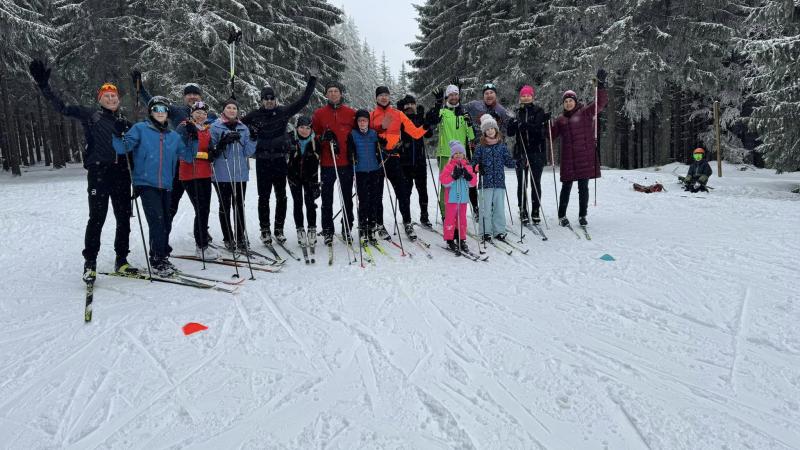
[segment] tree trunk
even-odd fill
[[[15,175],[21,176],[20,163],[19,158],[20,154],[19,135],[13,123],[10,119],[10,109],[6,78],[4,74],[0,74],[0,94],[3,100],[3,110],[5,118],[5,123],[10,124],[8,131],[8,148],[7,155],[11,172]]]
[[[40,144],[42,148],[42,152],[44,153],[45,166],[49,167],[52,163],[51,147],[49,139],[48,127],[44,119],[44,111],[41,102],[41,94],[36,95],[38,118],[38,124],[40,135]]]
[[[64,144],[63,147],[64,167],[66,167],[66,163],[72,162],[71,155],[72,149],[71,144],[69,138],[69,134],[66,121],[63,115],[59,115],[60,119],[60,134],[61,140]]]
[[[77,121],[73,119],[70,122],[71,133],[73,144],[74,151],[73,154],[73,158],[75,162],[82,162],[82,151],[83,145],[79,134],[77,130]]]

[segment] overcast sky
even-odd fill
[[[379,61],[381,52],[385,52],[391,67],[392,75],[396,77],[399,72],[401,63],[412,58],[414,53],[405,45],[414,41],[418,30],[416,19],[417,15],[413,4],[422,4],[424,0],[405,1],[401,0],[382,1],[370,0],[328,0],[333,4],[343,8],[348,16],[353,17],[362,38],[366,38],[369,44],[374,50]]]

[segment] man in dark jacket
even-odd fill
[[[131,179],[126,156],[117,155],[112,144],[112,136],[120,136],[130,128],[130,122],[122,115],[117,87],[110,83],[103,84],[98,91],[97,96],[99,108],[65,104],[61,98],[52,91],[49,85],[50,70],[43,61],[35,60],[30,63],[30,73],[45,98],[53,105],[54,109],[65,116],[80,120],[84,129],[86,146],[83,161],[87,170],[89,217],[85,232],[84,259],[84,281],[93,281],[96,277],[96,260],[100,247],[100,237],[108,210],[108,203],[110,198],[116,221],[116,231],[114,245],[116,255],[115,270],[121,272],[137,272],[128,263],[131,204]]]
[[[684,189],[693,193],[702,191],[707,193],[708,189],[706,186],[709,178],[713,173],[710,165],[705,158],[705,149],[697,147],[693,152],[693,157],[694,161],[690,165],[688,173],[685,177],[679,177],[679,179],[684,185]]]
[[[258,210],[261,234],[260,239],[265,244],[272,244],[269,204],[271,193],[274,187],[276,198],[276,206],[274,228],[275,239],[282,243],[286,240],[284,236],[283,227],[285,222],[287,205],[286,186],[287,178],[287,156],[290,146],[290,140],[286,130],[289,120],[307,105],[313,94],[317,79],[311,75],[302,96],[290,105],[279,105],[275,91],[270,85],[261,90],[261,108],[247,114],[241,121],[251,129],[251,135],[257,136],[256,161],[256,172],[258,195]]]
[[[528,192],[523,192],[526,185],[532,183],[528,173],[532,174],[533,182],[530,193],[532,221],[537,225],[540,221],[539,211],[542,192],[541,179],[544,167],[547,163],[547,149],[545,137],[545,128],[550,117],[542,108],[533,103],[535,92],[532,86],[526,85],[520,89],[520,106],[516,111],[516,117],[510,120],[508,124],[508,137],[517,136],[514,151],[514,158],[519,161],[516,168],[517,184],[517,195],[520,218],[523,224],[528,224],[530,220],[527,207]]]
[[[420,224],[430,228],[432,225],[429,219],[428,208],[427,181],[427,156],[424,139],[432,136],[433,132],[430,128],[422,138],[416,139],[406,132],[402,132],[401,139],[400,163],[405,177],[409,186],[408,192],[410,196],[412,183],[417,187],[420,210]],[[418,127],[422,127],[425,123],[425,111],[421,105],[417,106],[415,97],[407,95],[397,103],[397,109],[405,113],[408,118]]]

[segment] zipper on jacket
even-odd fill
[[[163,151],[164,137],[164,133],[160,132],[160,145],[159,168],[159,189],[163,189],[162,183],[163,173]]]

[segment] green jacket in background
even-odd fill
[[[460,106],[453,109],[442,106],[439,112],[439,117],[438,130],[439,140],[437,152],[437,157],[442,158],[449,158],[451,154],[449,143],[452,140],[456,140],[464,144],[465,148],[468,148],[468,143],[475,139],[475,134],[468,120],[467,112]]]

